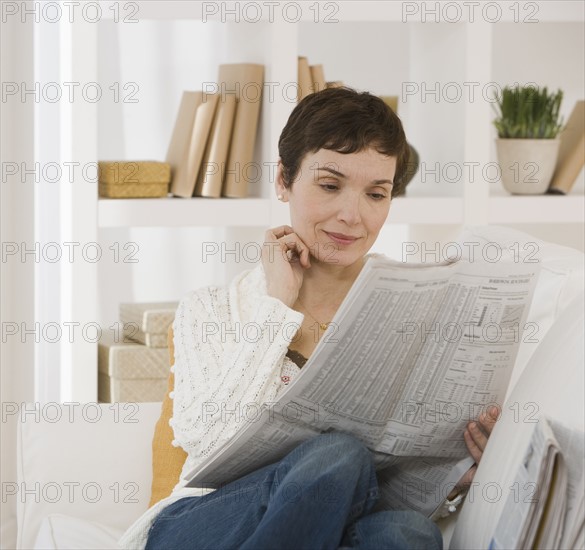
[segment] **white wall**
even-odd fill
[[[3,417],[0,423],[0,478],[2,485],[16,482],[15,444],[16,416],[10,415],[4,416],[4,412],[19,407],[22,402],[33,401],[35,397],[34,368],[34,341],[29,337],[24,344],[18,335],[2,339],[0,346],[0,393],[2,404]],[[34,239],[34,184],[21,184],[19,175],[0,182],[0,235],[2,243],[32,243]],[[34,321],[34,263],[15,261],[0,262],[1,298],[0,320],[4,328],[6,323],[26,323],[29,328]],[[14,162],[31,166],[34,158],[34,104],[17,101],[0,104],[1,133],[0,138],[0,157],[3,163]],[[33,28],[31,24],[22,24],[14,18],[2,25],[0,49],[0,63],[3,82],[25,82],[29,84],[33,82]],[[15,512],[15,498],[9,497],[0,507],[0,546],[10,549],[16,533]]]

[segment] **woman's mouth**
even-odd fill
[[[326,232],[329,237],[333,240],[339,244],[346,245],[348,245],[353,243],[358,239],[357,237],[353,237],[342,234],[332,233]]]

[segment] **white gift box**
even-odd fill
[[[110,336],[101,340],[98,346],[98,401],[103,402],[159,402],[163,400],[166,391],[170,366],[167,348],[155,348],[132,342],[117,342]]]
[[[123,327],[123,332],[126,341],[131,340],[153,348],[162,348],[167,347],[167,334],[169,326],[173,323],[178,302],[151,302],[149,303],[121,303],[119,307],[119,317]]]

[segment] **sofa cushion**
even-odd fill
[[[86,520],[61,514],[51,514],[43,519],[34,546],[34,550],[77,550],[81,549],[88,550],[115,550],[120,549],[116,541],[121,537],[122,533],[96,522]]]
[[[171,443],[174,438],[174,434],[169,422],[173,413],[173,403],[168,394],[174,389],[174,374],[170,372],[168,380],[168,386],[162,405],[160,417],[156,424],[152,445],[152,486],[149,507],[170,495],[175,485],[179,482],[181,471],[187,457],[185,451],[179,447],[173,447]],[[174,352],[173,331],[172,324],[168,330],[168,344],[170,365],[174,364]]]
[[[115,531],[122,532],[147,509],[151,484],[151,440],[156,420],[160,412],[160,403],[120,404],[26,404],[27,415],[22,414],[17,431],[17,481],[8,488],[16,492],[18,531],[17,548],[32,548],[43,518],[58,513],[90,521],[97,520]]]

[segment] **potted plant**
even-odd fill
[[[563,93],[560,89],[556,93],[548,92],[546,87],[540,89],[534,86],[517,86],[513,88],[505,87],[496,102],[498,117],[493,121],[499,135],[496,143],[502,183],[506,190],[513,194],[541,194],[546,192],[554,172],[561,140],[556,138],[562,126],[559,114]]]

